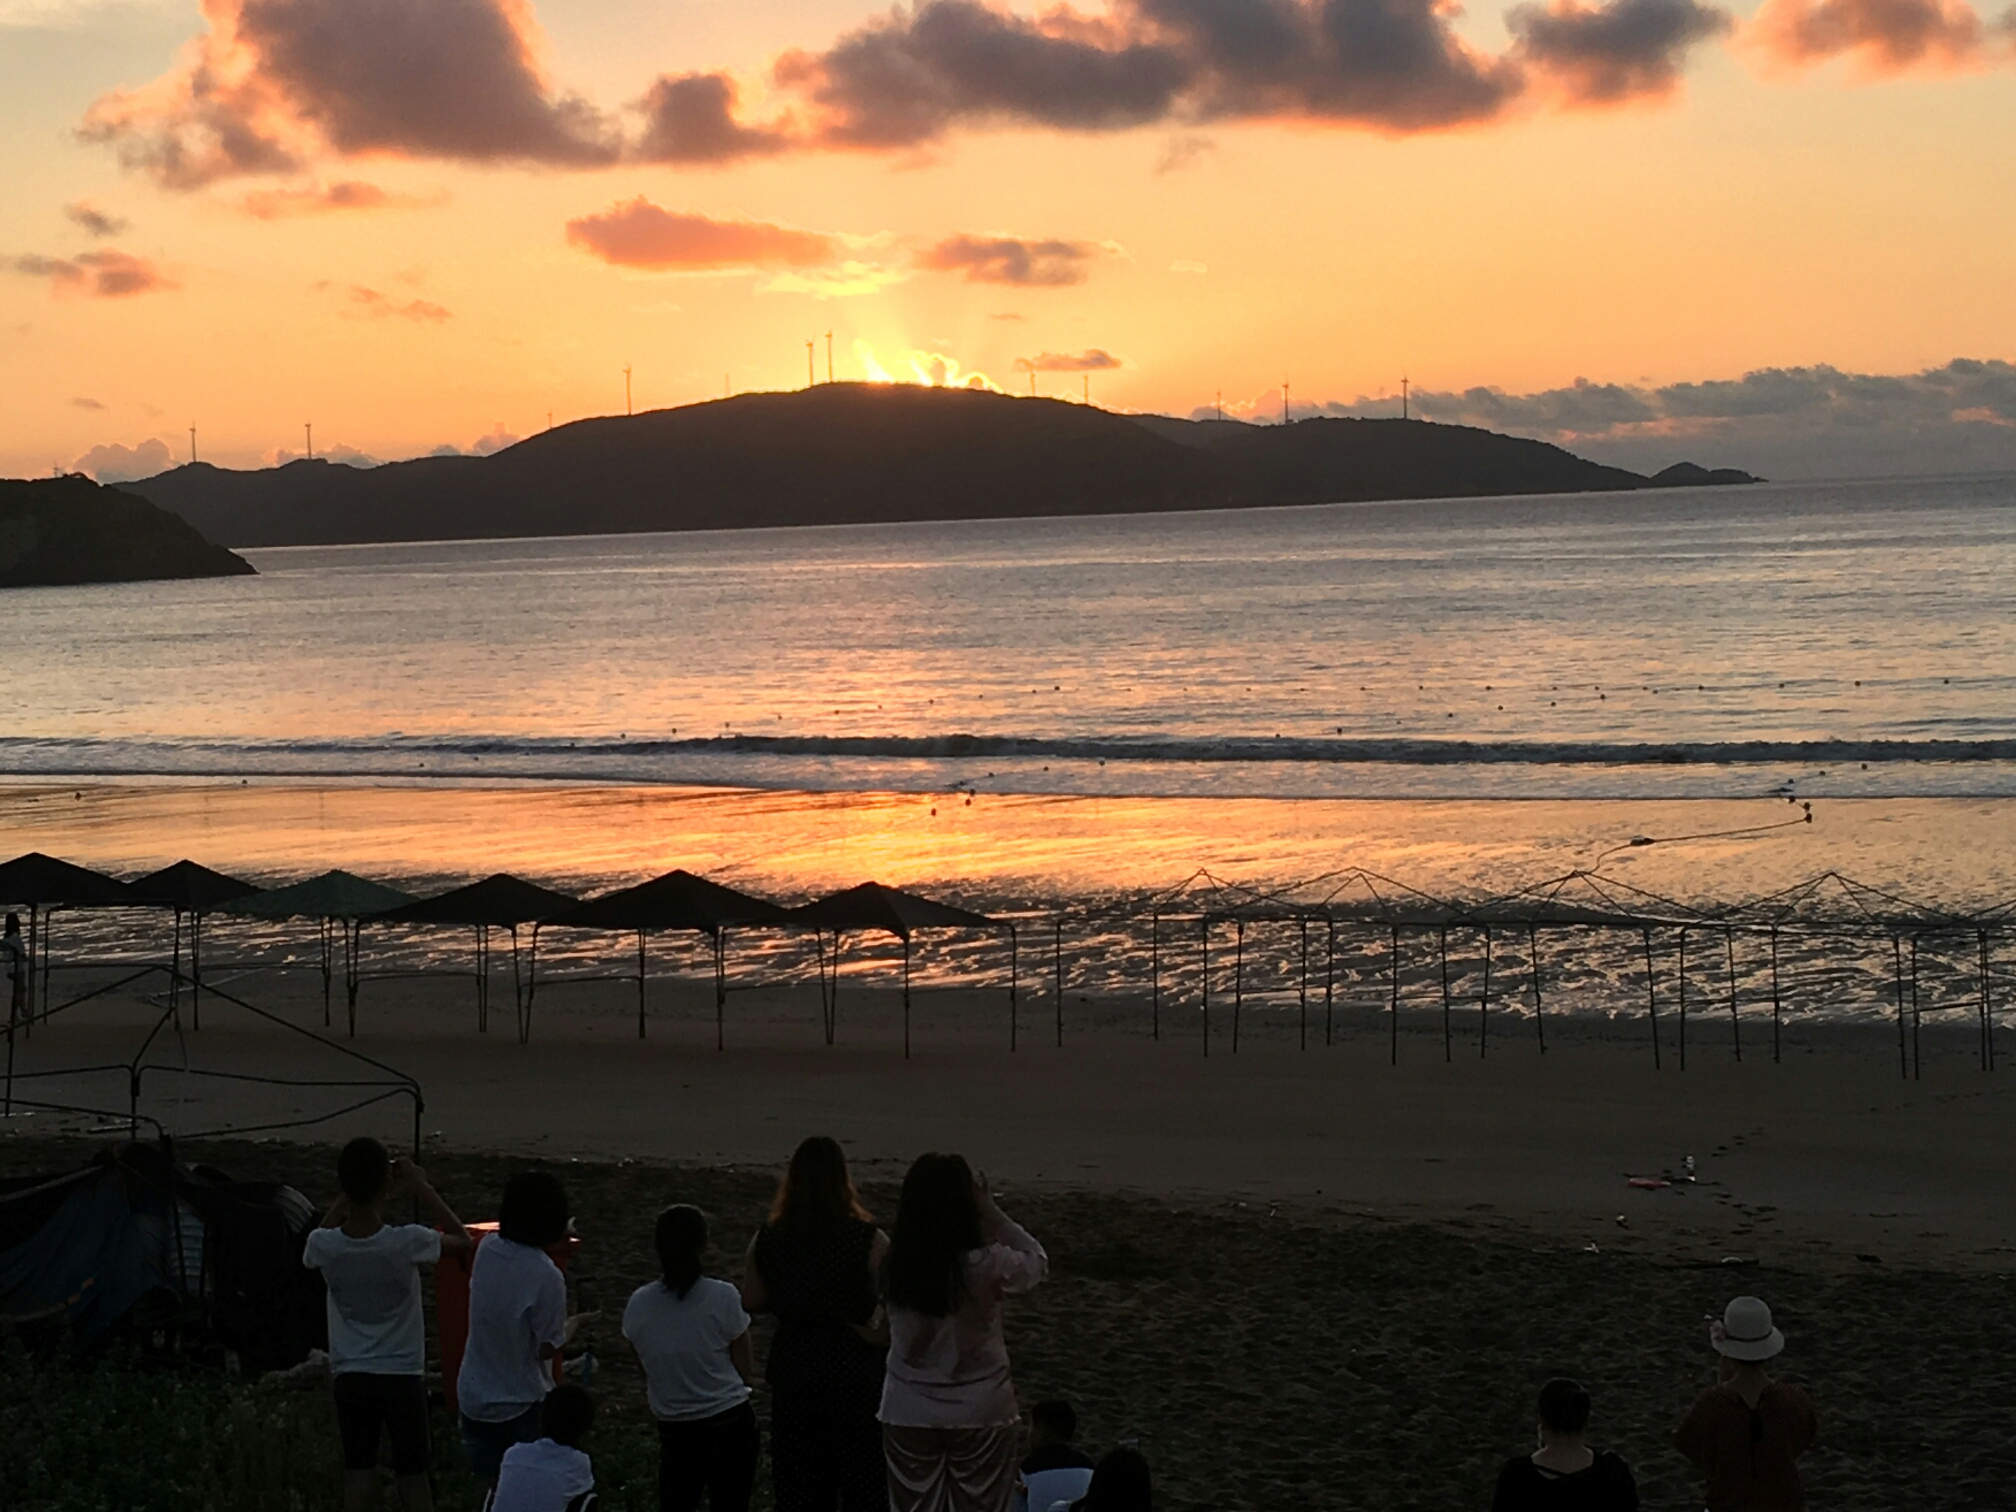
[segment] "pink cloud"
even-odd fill
[[[420,196],[397,194],[369,182],[349,180],[322,186],[251,191],[240,200],[239,208],[254,218],[268,221],[350,211],[435,207],[446,202],[446,195]]]
[[[1017,357],[1013,364],[1017,371],[1028,373],[1043,372],[1089,372],[1118,369],[1126,365],[1122,359],[1102,349],[1089,349],[1076,353],[1043,352],[1033,357]]]
[[[130,481],[150,477],[167,470],[175,464],[168,444],[158,438],[150,438],[133,447],[112,442],[94,447],[75,460],[70,470],[87,474],[101,483]]]
[[[704,272],[755,269],[802,269],[829,266],[841,259],[836,237],[762,222],[712,219],[705,216],[668,211],[640,196],[599,214],[580,217],[566,223],[569,242],[613,265],[650,270]]]
[[[76,293],[99,298],[121,298],[177,288],[177,284],[150,260],[113,249],[82,253],[70,259],[25,254],[11,259],[12,269],[22,274],[49,278],[54,293],[63,294]]]
[[[399,318],[425,324],[440,324],[452,318],[452,312],[439,304],[417,299],[403,303],[388,297],[379,291],[365,286],[353,285],[349,290],[349,299],[355,313],[371,318]]]
[[[1094,243],[1054,239],[1032,240],[1018,237],[960,235],[945,239],[918,255],[919,265],[934,271],[962,272],[966,281],[1021,286],[1061,286],[1081,283],[1088,277],[1090,261],[1106,249]]]
[[[117,235],[128,229],[130,223],[126,220],[102,210],[87,199],[66,204],[63,208],[66,217],[95,238]]]
[[[1964,0],[1766,0],[1746,29],[1747,39],[1771,61],[1783,67],[1810,67],[1844,56],[1869,77],[1958,71],[2016,58],[2009,41],[2016,30],[2016,10],[1992,30]]]

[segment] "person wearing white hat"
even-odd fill
[[[1745,1296],[1732,1299],[1720,1320],[1710,1320],[1710,1344],[1720,1357],[1719,1382],[1700,1395],[1675,1433],[1675,1446],[1707,1477],[1707,1512],[1804,1512],[1806,1502],[1796,1461],[1816,1440],[1814,1407],[1804,1392],[1772,1377],[1765,1365],[1785,1349],[1785,1336],[1774,1324],[1769,1306],[1759,1298]]]

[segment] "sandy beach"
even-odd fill
[[[1573,1372],[1597,1393],[1599,1438],[1637,1467],[1648,1508],[1694,1508],[1694,1479],[1667,1436],[1711,1367],[1701,1320],[1741,1290],[1767,1296],[1794,1342],[1786,1365],[1821,1401],[1822,1441],[1807,1468],[1816,1508],[1977,1508],[2005,1505],[2011,1474],[2015,1151],[2007,1139],[2016,1081],[1979,1069],[1970,1025],[1927,1023],[1917,1079],[1902,1080],[1892,1026],[1789,1016],[1774,1045],[1768,1010],[1744,1015],[1741,1060],[1725,1013],[1696,1014],[1682,1070],[1677,1022],[1662,1017],[1659,1065],[1643,1016],[1551,1015],[1544,1055],[1530,1017],[1497,1011],[1480,1046],[1477,1014],[1404,1009],[1397,1034],[1379,1002],[1340,1001],[1329,1036],[1276,999],[1245,1005],[1235,1053],[1228,1002],[1214,1003],[1208,1048],[1196,1003],[1145,999],[1067,992],[1062,1007],[1040,979],[1025,981],[1012,1021],[1005,989],[915,991],[905,1058],[902,995],[863,976],[843,981],[829,1047],[814,983],[771,980],[731,992],[717,1037],[711,982],[653,976],[640,1041],[634,981],[547,979],[533,1001],[529,1044],[517,1041],[508,972],[494,979],[486,1034],[468,975],[366,979],[350,1039],[340,977],[326,1039],[318,971],[249,972],[217,962],[201,1013],[162,1023],[155,977],[62,1011],[16,1047],[21,1095],[118,1111],[145,1036],[142,1113],[177,1133],[295,1124],[248,1140],[186,1140],[182,1152],[242,1175],[278,1175],[325,1199],[335,1142],[363,1131],[405,1144],[417,1129],[409,1096],[338,1111],[410,1077],[424,1162],[467,1217],[490,1217],[506,1174],[531,1164],[560,1169],[574,1191],[585,1246],[575,1302],[608,1308],[650,1276],[649,1222],[672,1199],[706,1205],[728,1270],[763,1214],[777,1168],[805,1133],[838,1136],[885,1217],[904,1164],[925,1148],[958,1149],[980,1164],[1053,1254],[1053,1281],[1013,1313],[1011,1343],[1024,1402],[1059,1393],[1080,1403],[1091,1444],[1140,1441],[1179,1512],[1481,1507],[1498,1460],[1530,1442],[1530,1395],[1550,1373]],[[634,1364],[612,1328],[598,1329],[599,1469],[612,1508],[650,1504],[653,1443]],[[63,1168],[123,1131],[123,1119],[40,1112],[4,1120],[0,1164],[8,1174]],[[319,1406],[294,1411],[300,1463],[334,1455]],[[450,1464],[439,1477],[443,1508],[475,1507],[475,1488]],[[58,1000],[111,977],[60,970]],[[374,1084],[312,1087],[245,1078]]]
[[[1404,1014],[1396,1066],[1385,1013],[1363,1003],[1341,1007],[1327,1048],[1319,1026],[1305,1051],[1295,1013],[1247,1008],[1234,1054],[1226,1005],[1215,1008],[1208,1058],[1197,1012],[1165,1006],[1159,1042],[1145,1000],[1067,998],[1059,1049],[1054,998],[1024,993],[1012,1053],[1005,991],[917,992],[906,1061],[899,994],[844,985],[834,1046],[824,1044],[812,984],[731,993],[718,1053],[711,991],[653,983],[647,1039],[637,1039],[634,986],[616,980],[545,987],[534,1002],[531,1044],[516,1043],[508,988],[493,992],[489,1032],[479,1034],[467,978],[365,983],[356,1039],[344,1038],[340,983],[332,1049],[208,996],[200,1030],[164,1031],[149,1048],[142,1111],[181,1132],[312,1118],[356,1100],[357,1090],[285,1088],[177,1072],[366,1080],[381,1074],[343,1054],[355,1049],[418,1081],[428,1147],[571,1158],[769,1165],[806,1131],[834,1131],[869,1172],[892,1174],[922,1148],[960,1148],[1016,1187],[1095,1188],[1197,1202],[1262,1201],[1312,1210],[1534,1226],[1611,1247],[1670,1242],[1711,1259],[1833,1246],[1926,1263],[2006,1268],[2015,1252],[2003,1194],[2016,1182],[2016,1150],[2007,1141],[2016,1083],[1978,1069],[1972,1030],[1926,1031],[1921,1080],[1900,1080],[1895,1032],[1879,1026],[1790,1024],[1774,1064],[1768,1016],[1748,1021],[1739,1063],[1726,1017],[1696,1019],[1683,1072],[1669,1019],[1656,1070],[1644,1021],[1555,1020],[1543,1055],[1530,1020],[1500,1013],[1480,1056],[1475,1011],[1455,1017],[1447,1062],[1439,1013]],[[67,1011],[19,1046],[19,1072],[125,1063],[137,1049],[154,1011],[114,996]],[[320,978],[299,972],[231,983],[244,999],[320,1032]],[[363,1130],[410,1141],[411,1101],[400,1098],[285,1137],[333,1140]],[[40,1081],[40,1098],[123,1109],[124,1072]],[[1691,1154],[1700,1182],[1652,1192],[1626,1186],[1626,1175],[1678,1175]]]
[[[1024,1401],[1059,1393],[1079,1402],[1091,1444],[1137,1439],[1155,1463],[1168,1504],[1187,1512],[1481,1507],[1498,1460],[1529,1442],[1529,1396],[1550,1372],[1573,1371],[1597,1394],[1599,1438],[1636,1466],[1649,1508],[1694,1507],[1691,1473],[1665,1439],[1710,1367],[1700,1320],[1739,1290],[1768,1296],[1793,1341],[1786,1365],[1820,1400],[1824,1435],[1807,1473],[1816,1508],[1979,1508],[2007,1505],[2012,1367],[2009,1116],[2016,1088],[1974,1068],[1958,1035],[1927,1048],[1923,1081],[1904,1083],[1880,1031],[1794,1028],[1774,1065],[1762,1032],[1741,1062],[1705,1036],[1659,1072],[1632,1026],[1557,1025],[1545,1056],[1513,1027],[1480,1058],[1473,1038],[1445,1063],[1437,1022],[1405,1023],[1396,1067],[1383,1032],[1354,1021],[1331,1046],[1299,1050],[1293,1021],[1259,1016],[1206,1060],[1193,1022],[1149,1041],[1138,1002],[1068,1002],[1064,1048],[1033,1009],[1019,1050],[1007,1050],[1004,994],[920,994],[907,1062],[893,994],[843,991],[838,1045],[823,1045],[811,989],[732,997],[727,1052],[714,1051],[710,998],[669,993],[641,1045],[620,986],[580,987],[542,1003],[530,1046],[516,1044],[505,1007],[479,1037],[466,983],[368,984],[356,1047],[419,1078],[426,1164],[466,1216],[489,1217],[504,1175],[531,1162],[561,1169],[574,1192],[584,1244],[576,1298],[608,1309],[649,1276],[648,1225],[665,1201],[698,1200],[714,1215],[723,1265],[731,1271],[795,1139],[814,1130],[839,1135],[885,1217],[904,1161],[927,1146],[968,1152],[1053,1253],[1053,1280],[1012,1312],[1011,1345]],[[643,1506],[651,1488],[648,1428],[635,1366],[611,1328],[593,1334],[606,1413],[597,1460],[612,1506]],[[356,1130],[404,1138],[409,1114],[394,1103],[283,1138],[201,1143],[184,1152],[244,1175],[279,1174],[326,1198],[331,1143]],[[202,1031],[162,1037],[157,1062],[284,1076],[309,1068],[296,1037],[210,1004]],[[187,1127],[312,1111],[308,1095],[166,1075],[147,1107]],[[43,1028],[21,1058],[23,1068],[130,1054],[138,1013],[107,1003]],[[92,1146],[48,1115],[9,1120],[0,1159],[9,1173],[67,1164]],[[1695,1155],[1699,1184],[1634,1190],[1625,1173],[1678,1172]],[[301,983],[273,1000],[290,1018],[319,1020],[320,996]]]

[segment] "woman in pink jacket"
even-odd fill
[[[998,1209],[984,1180],[958,1155],[930,1153],[917,1158],[906,1176],[883,1273],[890,1344],[880,1415],[889,1475],[891,1512],[1008,1512],[1014,1502],[1020,1446],[1019,1415],[1002,1328],[1004,1300],[1035,1288],[1047,1275],[1047,1257],[1037,1241]]]

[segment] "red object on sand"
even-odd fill
[[[469,1325],[470,1275],[474,1257],[473,1249],[468,1255],[443,1256],[435,1268],[435,1295],[439,1350],[446,1403],[451,1414],[459,1413],[457,1389],[460,1366],[466,1349]],[[571,1236],[546,1250],[563,1274],[580,1241]],[[496,1233],[498,1226],[494,1221],[464,1225],[479,1246]],[[562,1360],[557,1351],[551,1363],[556,1384],[562,1379]]]
[[[1645,1177],[1631,1177],[1626,1179],[1630,1187],[1645,1190],[1656,1190],[1670,1187],[1672,1183],[1666,1179]]]

